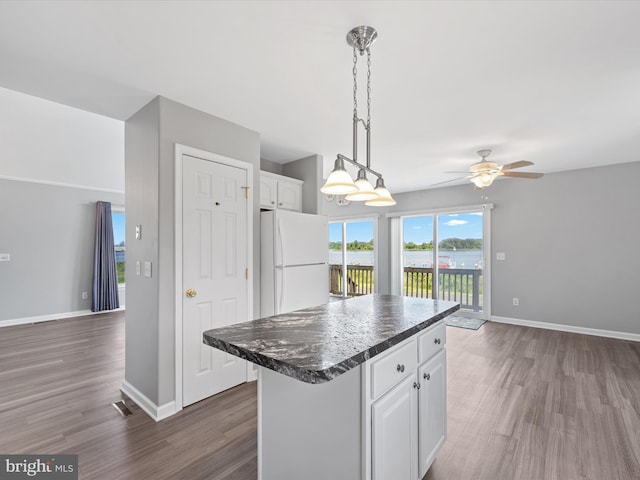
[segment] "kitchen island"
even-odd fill
[[[204,343],[259,365],[258,388],[258,473],[261,480],[334,479],[338,480],[401,479],[413,480],[421,478],[433,461],[446,436],[446,375],[444,318],[459,309],[459,303],[378,294],[353,298],[204,332]]]

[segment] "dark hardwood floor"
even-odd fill
[[[563,479],[626,480],[640,479],[640,343],[615,340],[492,323],[487,323],[478,331],[448,327],[448,439],[425,480],[513,480]],[[114,313],[42,323],[0,328],[0,453],[78,453],[81,479],[256,479],[256,384],[245,384],[198,403],[157,424],[128,399],[124,400],[133,413],[124,419],[111,404],[123,398],[119,390],[123,376],[124,354],[124,313]]]

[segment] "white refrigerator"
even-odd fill
[[[328,260],[328,217],[281,210],[261,212],[261,318],[327,303],[329,299]]]

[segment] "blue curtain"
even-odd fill
[[[96,205],[96,214],[94,260],[93,288],[92,297],[92,311],[96,312],[115,309],[119,308],[118,286],[115,255],[113,229],[111,210],[111,203],[98,201]]]

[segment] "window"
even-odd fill
[[[487,308],[489,277],[485,260],[485,252],[489,243],[485,232],[489,231],[490,209],[481,206],[457,211],[446,211],[399,217],[399,240],[401,252],[398,258],[402,271],[396,278],[396,285],[401,284],[396,290],[407,296],[429,298],[435,298],[460,302],[462,310],[482,316],[488,315]]]
[[[112,207],[112,216],[114,240],[115,253],[118,284],[124,286],[125,282],[125,260],[126,256],[125,233],[125,214],[124,210],[117,207]]]
[[[374,293],[375,289],[375,233],[376,227],[374,219],[330,222],[329,227],[329,245],[330,295],[345,297],[363,295]],[[346,264],[346,270],[342,267]]]

